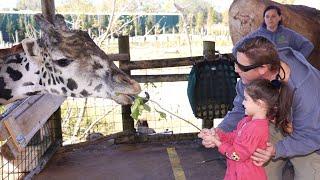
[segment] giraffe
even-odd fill
[[[119,69],[99,47],[93,41],[86,32],[79,30],[68,30],[63,16],[59,14],[55,15],[54,23],[50,23],[40,14],[36,14],[34,17],[43,33],[42,37],[38,39],[25,39],[19,44],[9,49],[0,49],[0,104],[7,104],[26,97],[34,95],[48,93],[61,96],[72,97],[94,97],[109,98],[120,104],[130,104],[133,100],[132,96],[140,93],[141,89],[139,84]]]

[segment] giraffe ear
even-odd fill
[[[57,29],[53,24],[46,20],[42,14],[35,14],[34,17],[36,21],[39,25],[41,30],[43,33],[42,37],[41,37],[47,45],[55,45],[59,43],[61,38],[60,39],[60,34],[57,30]]]
[[[45,19],[43,15],[41,14],[35,14],[34,17],[35,21],[37,22],[40,27],[41,30],[45,33],[50,33],[50,31],[54,30],[54,25]]]
[[[39,59],[39,62],[41,58],[39,58],[40,56],[40,49],[38,45],[36,40],[34,39],[25,39],[21,42],[23,47],[24,51],[25,52],[28,59]]]

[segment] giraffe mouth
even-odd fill
[[[129,94],[117,93],[117,96],[121,98],[121,99],[125,101],[125,103],[121,102],[118,103],[122,104],[132,104],[135,100],[135,99],[140,96],[137,95]],[[149,93],[147,92],[145,92],[145,97],[142,97],[143,101],[143,103],[145,103],[149,101],[150,97]]]

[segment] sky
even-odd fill
[[[231,4],[233,0],[207,0],[217,7],[217,10],[221,10],[222,11],[228,9]],[[300,5],[305,5],[307,6],[316,8],[320,10],[320,0],[295,0],[295,4]],[[3,8],[14,8],[18,0],[0,0],[0,7]],[[89,0],[92,2],[100,2],[103,0]],[[56,4],[57,3],[62,0],[57,0],[56,0]],[[65,0],[63,0],[63,1],[67,1]]]

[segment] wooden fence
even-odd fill
[[[130,53],[129,36],[121,36],[118,40],[119,50],[119,54],[109,55],[110,58],[115,61],[119,61],[119,68],[129,75],[131,70],[145,69],[164,68],[172,67],[191,66],[195,63],[203,61],[204,57],[209,61],[215,60],[215,43],[210,41],[203,41],[203,56],[188,57],[165,59],[150,60],[130,61]],[[155,82],[165,82],[188,81],[188,74],[162,74],[160,75],[131,75],[131,77],[140,83]],[[130,115],[131,114],[130,105],[122,106],[122,115],[123,131],[134,131],[134,121]],[[211,120],[203,120],[202,128],[209,128],[213,126],[213,122],[207,122]],[[232,56],[231,54],[227,54],[227,56]]]

